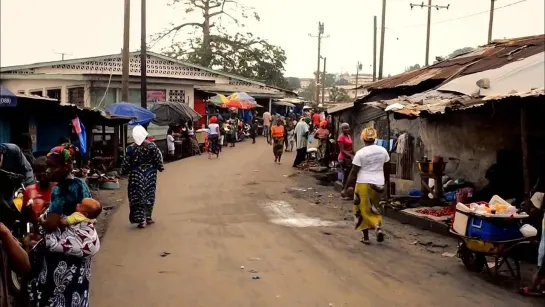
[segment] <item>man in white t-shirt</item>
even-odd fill
[[[341,195],[347,196],[346,190],[355,186],[354,193],[354,211],[356,219],[355,229],[362,231],[363,237],[360,241],[365,244],[370,244],[369,235],[369,229],[375,229],[377,236],[377,241],[381,243],[384,239],[384,235],[382,231],[382,217],[378,207],[382,192],[384,191],[385,179],[388,175],[388,168],[384,165],[390,161],[389,152],[383,147],[374,144],[377,137],[377,131],[373,128],[365,128],[362,132],[361,138],[365,146],[356,152],[352,161],[353,165]]]
[[[167,143],[168,155],[170,159],[174,159],[175,151],[175,140],[173,136],[173,132],[171,128],[169,128],[167,132]]]
[[[271,113],[267,111],[263,113],[263,132],[264,134],[267,138],[267,142],[269,142],[270,131],[270,127],[272,119]]]

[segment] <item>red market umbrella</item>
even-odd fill
[[[246,110],[255,107],[255,103],[253,103],[245,101],[236,101],[230,100],[230,101],[221,105],[221,107],[226,108],[231,108],[242,109]]]

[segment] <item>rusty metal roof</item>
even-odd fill
[[[364,85],[361,87],[370,90],[375,90],[401,87],[416,86],[424,81],[433,80],[443,81],[465,75],[471,74],[501,67],[509,63],[514,62],[545,51],[545,35],[532,36],[502,40],[497,40],[487,45],[465,54],[460,55],[421,69],[407,72],[375,82]]]
[[[353,107],[355,103],[351,102],[349,103],[345,103],[333,105],[333,106],[327,109],[327,111],[329,114],[333,114],[339,112]]]
[[[510,93],[503,95],[499,95],[482,98],[477,98],[466,95],[461,95],[454,93],[444,92],[437,90],[433,90],[409,96],[401,96],[395,99],[384,101],[367,102],[366,105],[382,109],[395,104],[399,106],[393,112],[412,118],[421,116],[423,113],[428,114],[443,114],[450,110],[463,110],[482,106],[491,101],[500,100],[511,97],[533,97],[545,95],[545,88],[540,88],[531,90],[526,92]]]

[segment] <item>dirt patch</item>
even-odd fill
[[[93,197],[101,203],[103,210],[97,220],[96,229],[100,238],[102,239],[106,233],[108,227],[108,223],[110,218],[116,211],[120,205],[124,203],[127,196],[126,191],[127,180],[120,180],[120,189],[114,190],[96,190],[92,191]]]
[[[428,258],[436,263],[438,268],[438,274],[445,275],[454,265],[462,263],[456,256],[458,241],[454,238],[439,235],[435,233],[419,229],[410,225],[402,224],[395,220],[384,217],[384,230],[387,240],[394,243],[400,250],[419,257]],[[286,192],[299,199],[303,199],[309,202],[313,215],[332,220],[345,220],[351,225],[354,217],[352,211],[354,202],[341,199],[340,194],[334,190],[332,186],[323,186],[314,178],[312,173],[298,172],[293,178],[295,186],[288,187]],[[521,273],[524,283],[530,283],[531,275],[534,270],[534,266],[526,263],[521,263]],[[328,230],[327,233],[321,232],[325,238],[338,241],[344,234]],[[513,280],[506,281],[498,278],[496,284],[511,291],[515,286]],[[457,274],[473,274],[487,280],[488,276],[484,273],[476,275],[463,269],[457,270]],[[298,209],[305,213],[305,208],[301,205]]]

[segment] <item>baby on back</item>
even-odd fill
[[[90,198],[84,198],[80,203],[76,205],[76,209],[74,213],[61,219],[59,227],[55,231],[47,232],[45,238],[46,247],[52,252],[56,252],[79,257],[88,257],[93,256],[100,250],[100,242],[95,228],[96,218],[100,215],[102,208],[99,202]]]
[[[84,198],[80,203],[76,205],[76,211],[72,214],[66,217],[61,220],[61,225],[67,227],[65,226],[75,225],[84,222],[92,224],[96,224],[96,218],[100,215],[102,211],[102,207],[100,203],[94,199],[90,198]]]

